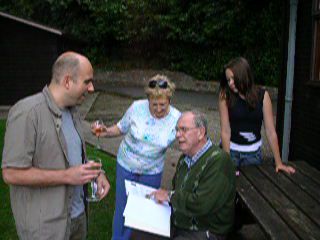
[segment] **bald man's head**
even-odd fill
[[[89,62],[89,60],[84,56],[80,54],[73,52],[66,52],[62,54],[61,54],[55,62],[52,68],[52,78],[51,82],[56,83],[54,84],[59,84],[65,75],[69,75],[72,79],[75,83],[77,79],[77,75],[79,72],[80,64],[83,60]]]

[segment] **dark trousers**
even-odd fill
[[[173,240],[225,240],[226,238],[227,237],[223,235],[219,235],[211,233],[208,231],[194,231],[182,229],[175,229]]]
[[[86,238],[87,232],[86,215],[84,211],[82,214],[81,214],[77,217],[71,220],[71,229],[70,240],[85,240]]]

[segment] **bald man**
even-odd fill
[[[93,162],[84,164],[85,158],[85,144],[81,127],[81,119],[75,107],[84,101],[86,94],[94,91],[93,82],[93,67],[86,57],[74,52],[66,52],[59,56],[52,68],[52,78],[49,86],[45,86],[42,92],[19,101],[11,108],[8,116],[2,162],[2,172],[4,181],[10,185],[11,206],[15,220],[18,235],[20,239],[32,240],[39,239],[86,239],[86,219],[84,190],[83,185],[96,178],[98,182],[98,190],[101,200],[108,193],[110,185],[103,173],[99,170],[93,170],[101,165]]]

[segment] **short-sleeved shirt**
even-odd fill
[[[48,88],[46,86],[42,92],[24,99],[15,104],[10,110],[7,121],[2,162],[2,168],[28,168],[33,167],[52,170],[65,169],[69,167],[69,162],[66,141],[61,129],[62,115],[60,110],[53,100]],[[69,185],[62,185],[47,187],[34,187],[10,185],[11,206],[15,220],[18,235],[20,239],[69,239],[71,218],[70,214],[72,198],[74,187]],[[71,109],[74,125],[78,132],[82,142],[82,158],[84,158],[85,151],[83,135],[81,129],[81,121],[76,109]]]
[[[152,116],[149,109],[149,103],[147,99],[136,101],[131,105],[121,120],[119,121],[117,125],[121,132],[125,135],[120,145],[117,156],[118,163],[128,171],[141,174],[157,174],[163,171],[165,153],[169,145],[171,145],[175,139],[175,127],[181,114],[176,108],[169,106],[169,113],[164,117],[159,119]]]

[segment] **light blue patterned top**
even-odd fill
[[[161,173],[163,170],[166,148],[171,145],[175,138],[175,127],[181,114],[177,109],[171,106],[168,115],[160,119],[154,118],[149,111],[149,103],[147,99],[143,100],[134,101],[117,125],[120,130],[125,136],[121,143],[118,151],[117,160],[120,165],[128,171],[141,174],[154,174]]]

